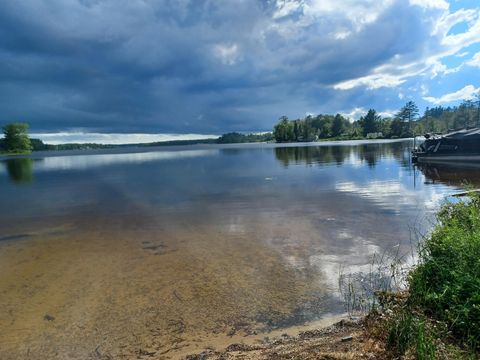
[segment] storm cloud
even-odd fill
[[[105,133],[189,133],[218,134],[228,131],[268,131],[279,116],[301,117],[308,113],[350,113],[357,109],[373,107],[380,111],[399,108],[407,97],[427,106],[428,101],[471,85],[478,88],[471,75],[479,68],[470,64],[479,50],[480,28],[479,8],[471,1],[449,3],[443,0],[301,0],[226,0],[5,0],[0,3],[0,100],[2,110],[0,122],[19,120],[29,122],[33,132],[85,131]],[[438,82],[446,89],[443,93],[435,92]],[[460,31],[454,28],[459,24],[465,25]]]

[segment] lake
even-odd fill
[[[411,141],[338,142],[280,145],[270,144],[208,145],[73,152],[34,153],[31,157],[0,160],[0,359],[126,358],[156,356],[174,358],[206,348],[266,336],[275,331],[311,324],[343,314],[345,310],[338,288],[339,275],[367,271],[374,254],[413,254],[418,232],[424,233],[433,225],[435,212],[444,200],[459,190],[464,178],[477,185],[480,174],[478,168],[413,167],[410,160]]]

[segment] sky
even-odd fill
[[[270,130],[279,117],[299,118],[310,114],[341,113],[355,120],[372,107],[385,116],[392,115],[409,100],[414,100],[422,111],[427,107],[456,105],[480,92],[480,0],[146,0],[1,0],[0,5],[0,123],[15,121],[29,122],[32,132],[58,142],[72,137],[78,140],[108,136],[111,142],[121,138],[150,139],[189,138],[232,131],[257,132]]]

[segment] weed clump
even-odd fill
[[[474,195],[465,201],[446,203],[437,214],[438,223],[429,236],[422,241],[418,254],[418,263],[407,273],[405,290],[395,291],[395,288],[381,287],[374,293],[378,306],[371,308],[367,318],[368,332],[385,351],[387,357],[392,358],[429,360],[434,359],[478,359],[480,348],[480,196]],[[391,270],[393,279],[396,273]]]
[[[430,327],[425,320],[404,309],[403,309],[390,320],[388,324],[389,329],[387,337],[386,345],[394,355],[399,356],[410,352],[418,359],[437,359],[436,352],[437,347],[435,335],[432,332]]]
[[[420,264],[409,274],[409,307],[421,309],[424,314],[436,320],[444,322],[453,336],[460,342],[473,350],[480,350],[480,199],[477,195],[466,202],[452,203],[446,204],[437,214],[439,223],[430,236],[423,244],[420,253]]]

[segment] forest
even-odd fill
[[[276,142],[309,142],[321,139],[341,140],[379,138],[393,139],[398,138],[407,138],[422,135],[426,133],[441,133],[462,128],[480,125],[480,96],[475,100],[465,100],[460,105],[452,107],[445,107],[439,106],[432,108],[427,107],[423,115],[419,117],[419,110],[416,104],[412,101],[407,102],[393,117],[382,117],[376,110],[371,109],[357,121],[351,121],[340,114],[333,115],[321,114],[314,116],[310,115],[302,119],[289,120],[286,116],[282,116],[274,127],[273,135]]]

